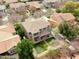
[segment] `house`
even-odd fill
[[[7,52],[10,53],[8,54],[13,54],[15,52],[11,52],[14,50],[12,50],[16,45],[17,47],[17,45],[20,41],[20,37],[14,33],[16,33],[16,32],[13,25],[11,24],[13,23],[8,22],[5,24],[0,25],[0,35],[1,33],[0,38],[0,54]],[[9,51],[10,52],[8,52],[8,51]]]
[[[27,20],[24,22],[22,24],[26,32],[25,33],[26,37],[30,39],[33,39],[31,40],[35,43],[38,43],[39,42],[47,39],[51,37],[51,28],[49,22],[45,20],[41,19],[36,19],[38,20],[32,19],[28,19],[30,20]]]
[[[57,2],[57,0],[45,0],[41,3],[47,8],[55,7],[54,6],[55,2]]]
[[[0,38],[0,54],[4,53],[8,51],[12,48],[16,46],[17,46],[17,45],[20,41],[20,37],[17,35],[12,35],[12,34],[5,31],[1,31],[0,29],[0,35],[1,33]],[[10,52],[11,54],[13,53],[11,52]]]
[[[50,18],[50,20],[49,21],[51,25],[55,27],[60,25],[63,21],[66,21],[73,25],[74,25],[76,24],[75,20],[76,18],[70,13],[54,13]]]
[[[17,2],[19,3],[13,3],[9,4],[10,9],[12,9],[18,12],[21,12],[26,10],[25,5],[26,7],[26,4],[21,2]]]
[[[41,7],[41,3],[40,5],[39,1],[34,1],[30,2],[26,2],[27,8],[32,11],[35,11],[40,9]]]
[[[18,2],[18,0],[3,0],[6,4]]]
[[[16,32],[12,23],[9,22],[3,25],[0,25],[0,31],[5,31],[9,33],[15,34]]]
[[[49,9],[41,9],[34,12],[32,16],[36,18],[39,18],[43,16],[50,17],[50,15],[52,15],[55,11],[55,9],[51,8]]]
[[[12,13],[14,14],[10,14],[9,17],[10,20],[9,21],[13,23],[18,22],[24,21],[23,20],[23,15],[21,15],[17,13]]]
[[[43,0],[42,4],[47,8],[52,8],[50,7],[56,8],[63,7],[61,6],[65,5],[63,4],[69,0]]]

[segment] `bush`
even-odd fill
[[[19,55],[19,59],[34,59],[33,55],[32,54],[33,50],[32,50],[34,46],[34,44],[30,41],[28,39],[24,39],[19,43],[18,44],[16,50],[16,51],[18,54]]]
[[[65,36],[70,40],[77,37],[79,30],[79,29],[72,26],[67,22],[62,22],[64,23],[60,24],[59,29],[60,33],[64,35]]]
[[[22,25],[18,23],[15,24],[16,34],[17,32],[18,36],[19,34],[22,40],[25,35],[25,31]]]

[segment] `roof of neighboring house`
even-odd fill
[[[13,35],[10,33],[2,31],[0,31],[0,35],[1,33],[0,38],[0,54],[5,52],[17,45],[20,41],[20,37],[17,35]]]
[[[18,0],[4,0],[6,4],[7,3],[11,3],[18,2]]]
[[[0,0],[0,3],[4,2],[2,1],[4,0]]]
[[[40,8],[41,8],[41,4],[37,1],[34,1],[30,2],[26,2],[27,5],[31,7]]]
[[[4,31],[0,31],[0,35],[1,33],[0,38],[0,42],[3,41],[12,36],[12,34]]]
[[[9,22],[5,24],[0,26],[0,31],[3,31],[11,33],[15,33],[16,32],[14,27],[12,23]]]
[[[25,3],[19,2],[17,3],[13,3],[9,4],[10,8],[17,8],[27,5]]]
[[[39,32],[39,30],[43,28],[48,27],[48,25],[50,25],[48,21],[42,19],[38,19],[36,20],[32,20],[24,22],[22,24],[27,32],[35,33]]]
[[[53,21],[57,21],[55,22],[60,23],[62,20],[69,21],[75,20],[75,17],[70,13],[56,13],[52,15],[51,20]]]
[[[72,59],[79,59],[79,55],[77,55]]]
[[[57,8],[62,8],[66,2],[55,2],[54,7]]]

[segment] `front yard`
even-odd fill
[[[58,42],[52,37],[53,38],[50,38],[45,41],[43,41],[37,44],[35,44],[35,48],[38,54],[43,52],[47,50],[50,45],[54,46],[57,45]]]

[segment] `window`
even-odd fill
[[[44,31],[46,28],[43,28]]]
[[[28,33],[31,34],[31,32]]]
[[[34,40],[37,41],[39,40],[39,37],[35,37]]]
[[[46,36],[42,36],[41,39],[44,39],[45,37]]]
[[[38,35],[38,33],[34,33],[34,36]]]
[[[46,36],[49,37],[49,35]]]
[[[39,30],[42,31],[42,29]]]

